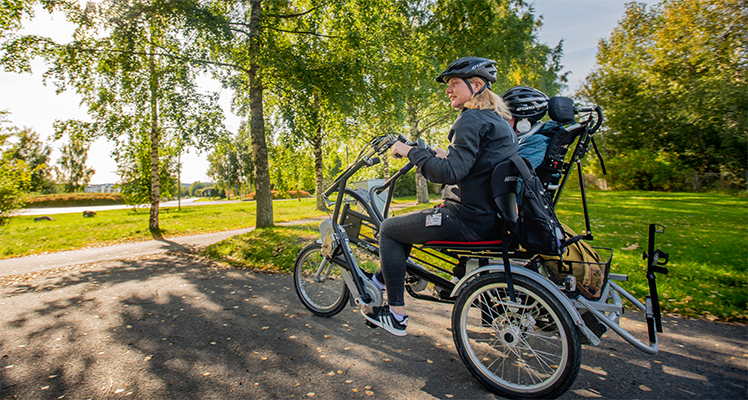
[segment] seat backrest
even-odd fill
[[[493,199],[499,210],[499,216],[507,222],[507,228],[510,229],[517,223],[519,217],[517,207],[517,183],[519,179],[519,172],[511,160],[505,160],[494,167],[491,179],[491,194]]]
[[[569,150],[578,138],[583,134],[585,129],[583,125],[579,124],[568,126],[558,124],[553,127],[553,133],[547,147],[546,152],[540,165],[536,167],[535,171],[546,188],[550,186],[557,185],[562,174],[566,173],[565,168],[569,166],[563,162]]]

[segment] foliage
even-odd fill
[[[32,0],[5,0],[0,3],[0,37],[7,31],[11,31],[19,29],[21,26],[21,20],[25,17],[34,17],[34,6],[38,2]],[[38,1],[45,9],[52,9],[55,4],[55,0],[44,0]]]
[[[151,145],[150,170],[139,169],[151,183],[151,218],[149,224],[151,231],[158,232],[159,170],[158,152],[163,138],[179,139],[188,144],[205,145],[217,131],[222,130],[222,112],[216,103],[216,96],[199,93],[194,79],[202,70],[191,64],[194,40],[184,40],[196,34],[214,33],[206,19],[210,19],[197,2],[144,1],[99,3],[54,2],[76,26],[72,42],[60,45],[45,37],[9,35],[4,39],[1,63],[9,70],[18,72],[29,71],[31,60],[38,55],[44,57],[51,66],[44,76],[54,81],[60,90],[72,88],[78,92],[87,106],[91,121],[56,121],[55,126],[58,139],[65,134],[76,140],[91,141],[100,135],[119,142],[122,135],[141,135],[148,131]],[[134,153],[138,150],[119,145],[114,150]],[[124,140],[124,144],[141,143],[137,140]],[[126,166],[120,170],[133,170]]]
[[[231,35],[227,39],[211,37],[200,37],[200,45],[209,52],[213,62],[232,68],[223,75],[225,83],[234,89],[234,98],[235,112],[248,117],[252,149],[252,163],[254,171],[254,184],[257,195],[257,227],[273,226],[273,208],[267,153],[263,94],[265,89],[264,80],[275,63],[273,59],[275,52],[273,48],[274,39],[275,27],[272,19],[291,19],[307,14],[296,10],[287,2],[263,2],[259,0],[251,0],[247,2],[212,2],[213,10],[222,20],[221,26],[226,28]]]
[[[251,185],[254,181],[252,172],[253,172],[251,145],[248,135],[249,135],[246,124],[242,124],[239,132],[236,136],[227,135],[219,140],[214,147],[212,152],[208,154],[209,168],[207,175],[215,180],[217,189],[224,190],[229,186],[233,193],[238,186],[240,192],[233,194],[239,196],[241,192],[248,193],[251,189]]]
[[[279,136],[276,136],[271,139],[269,147],[271,182],[273,189],[283,193],[300,190],[315,188],[315,179],[314,170],[311,166],[310,161],[314,159],[313,152],[309,145],[286,140]]]
[[[88,183],[96,170],[85,165],[88,157],[88,151],[91,145],[78,140],[72,139],[61,147],[61,156],[55,167],[58,183],[61,183],[65,192],[69,193],[83,190]]]
[[[152,196],[152,185],[150,173],[151,169],[151,147],[150,138],[145,135],[131,137],[131,141],[118,155],[118,171],[121,178],[120,186],[122,195],[128,205],[140,205],[149,203]],[[178,149],[174,146],[169,148],[162,144],[162,148],[159,154],[158,161],[159,193],[161,197],[177,196],[176,168],[178,164],[176,160]]]
[[[196,181],[191,184],[188,190],[188,194],[191,196],[199,196],[198,191],[204,188],[205,188],[205,184],[199,181]]]
[[[663,151],[658,154],[650,151],[651,150],[631,150],[611,157],[605,160],[605,165],[608,175],[604,176],[610,188],[620,190],[675,191],[690,189],[691,183],[684,179],[683,164],[674,156]],[[592,168],[596,176],[603,177],[599,163],[592,163]]]
[[[7,223],[13,211],[24,206],[23,197],[24,190],[30,179],[27,171],[22,161],[10,160],[4,158],[0,160],[0,226]]]
[[[414,167],[403,176],[397,180],[395,187],[395,191],[394,196],[399,197],[412,196],[416,196],[416,183],[415,176],[416,172]],[[428,182],[429,192],[434,193],[434,183]]]
[[[642,3],[629,3],[623,18],[608,39],[599,41],[596,68],[587,78],[581,94],[588,100],[601,106],[606,113],[608,128],[606,147],[616,156],[634,149],[648,150],[654,154],[662,152],[673,156],[687,168],[700,172],[722,172],[731,175],[734,181],[745,184],[747,151],[746,123],[748,115],[748,22],[744,0],[681,0],[666,1],[648,10]]]
[[[23,193],[29,186],[31,179],[31,172],[27,166],[25,161],[12,157],[12,153],[9,149],[11,145],[8,141],[12,134],[1,125],[0,126],[0,226],[7,223],[13,210],[23,207],[24,203],[23,198]],[[5,116],[8,111],[0,110],[0,124],[5,122]]]
[[[27,168],[30,175],[30,179],[28,183],[27,190],[32,192],[47,193],[51,193],[54,187],[54,183],[51,176],[51,170],[49,162],[51,147],[42,141],[38,133],[29,128],[20,129],[16,127],[11,127],[6,129],[10,136],[5,144],[8,148],[3,150],[9,157],[16,160],[23,161],[23,165]]]
[[[72,206],[86,206],[105,205],[124,204],[125,202],[121,194],[117,193],[65,193],[63,194],[34,195],[24,196],[24,202],[26,207],[49,207]]]

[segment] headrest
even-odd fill
[[[550,98],[549,103],[548,115],[553,120],[565,124],[574,123],[575,108],[572,99],[564,97],[557,96]]]

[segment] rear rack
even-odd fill
[[[657,333],[662,333],[661,317],[656,284],[656,273],[667,274],[669,270],[663,266],[668,263],[668,255],[658,249],[655,250],[655,233],[664,233],[664,226],[655,224],[649,224],[649,245],[648,252],[643,253],[648,262],[646,275],[649,282],[650,294],[645,297],[645,305],[615,283],[609,280],[609,284],[612,289],[645,313],[648,329],[649,346],[643,343],[618,325],[617,320],[609,318],[596,307],[594,302],[590,302],[581,295],[574,302],[580,305],[606,326],[610,328],[636,348],[648,354],[656,354],[658,350]],[[626,280],[626,276],[616,276],[610,278],[618,280]]]

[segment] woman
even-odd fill
[[[363,306],[361,312],[369,323],[380,327],[397,336],[405,336],[408,320],[405,309],[404,292],[407,259],[413,244],[435,241],[475,241],[491,239],[499,235],[500,223],[493,200],[490,195],[490,178],[494,166],[516,153],[518,148],[516,136],[506,119],[511,117],[503,100],[489,89],[496,80],[495,61],[477,57],[464,57],[453,62],[436,80],[448,85],[446,91],[452,107],[462,111],[448,134],[450,144],[447,150],[436,149],[436,156],[426,149],[414,148],[397,141],[391,150],[392,155],[406,157],[419,168],[424,177],[433,182],[447,185],[443,191],[444,204],[429,210],[424,210],[386,219],[382,224],[379,233],[380,257],[381,269],[374,278],[375,283],[384,281],[387,290],[388,306],[378,307]]]

